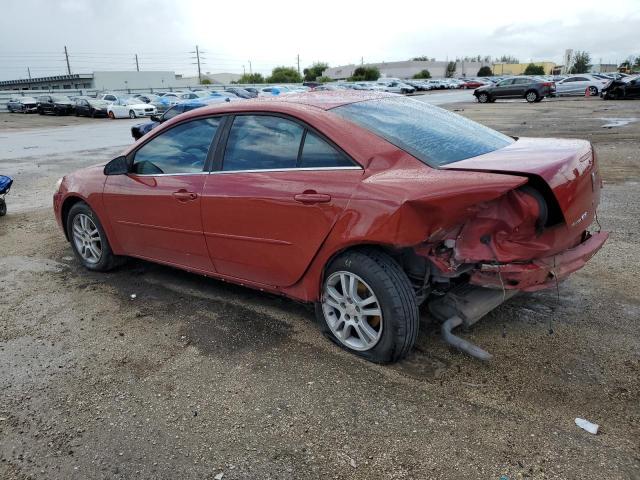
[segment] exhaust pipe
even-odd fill
[[[487,361],[491,359],[492,355],[478,346],[453,334],[452,330],[461,325],[469,327],[475,323],[491,311],[516,294],[518,290],[496,290],[475,286],[468,284],[463,284],[453,289],[441,298],[430,303],[429,308],[434,317],[444,322],[441,327],[441,333],[443,340],[463,352],[480,360]]]

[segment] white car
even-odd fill
[[[390,81],[378,81],[377,85],[381,87],[381,90],[391,93],[411,93],[415,92],[415,88],[411,86],[395,80]]]
[[[577,95],[584,96],[588,88],[590,96],[598,96],[602,89],[610,81],[594,77],[587,74],[578,74],[576,75],[572,75],[562,80],[556,82],[556,95],[560,96]]]
[[[123,118],[130,118],[132,119],[142,117],[149,117],[158,113],[155,106],[148,104],[142,102],[136,98],[128,98],[124,99],[120,99],[116,102],[107,106],[107,113],[110,119]]]

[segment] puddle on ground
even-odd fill
[[[607,122],[605,125],[602,125],[602,128],[612,128],[625,126],[631,123],[638,121],[638,119],[634,117],[628,118],[599,118],[597,119]]]

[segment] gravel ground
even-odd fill
[[[596,147],[606,183],[599,215],[602,228],[612,232],[610,241],[585,268],[553,291],[515,297],[463,335],[495,354],[487,365],[449,349],[439,338],[438,327],[424,314],[416,351],[404,362],[391,366],[372,365],[342,351],[320,336],[309,306],[146,262],[134,261],[108,275],[80,269],[53,218],[50,205],[54,179],[75,168],[113,157],[119,148],[0,160],[0,172],[16,175],[16,187],[8,198],[9,214],[0,221],[0,479],[220,479],[270,479],[335,478],[353,479],[480,478],[640,479],[640,290],[638,283],[640,248],[640,102],[605,102],[594,98],[540,103],[455,104],[447,107],[511,135],[588,138]],[[11,129],[45,128],[37,116],[0,116],[0,136],[11,135]],[[576,416],[601,424],[596,436],[574,426]],[[610,118],[639,119],[621,127],[602,128]],[[83,124],[101,121],[68,119]],[[6,118],[17,119],[8,130]]]

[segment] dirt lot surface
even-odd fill
[[[0,479],[220,479],[291,479],[314,478],[361,479],[540,479],[640,479],[640,185],[640,102],[605,102],[594,98],[539,103],[454,104],[448,108],[512,135],[587,138],[595,144],[606,183],[599,215],[602,228],[612,232],[610,241],[585,268],[554,291],[517,296],[462,335],[494,353],[494,360],[486,365],[450,349],[440,340],[438,327],[424,314],[416,350],[405,362],[392,366],[373,365],[342,351],[320,336],[309,306],[141,261],[133,261],[111,274],[95,274],[80,268],[53,218],[49,205],[56,178],[76,168],[112,158],[119,148],[34,156],[0,160],[0,172],[16,175],[15,189],[7,199],[10,213],[0,221]],[[573,423],[580,416],[601,425],[597,435],[588,434]],[[609,119],[635,119],[626,125],[603,129]],[[36,116],[23,116],[21,130],[41,121]],[[0,116],[0,136],[10,136],[4,114]]]

